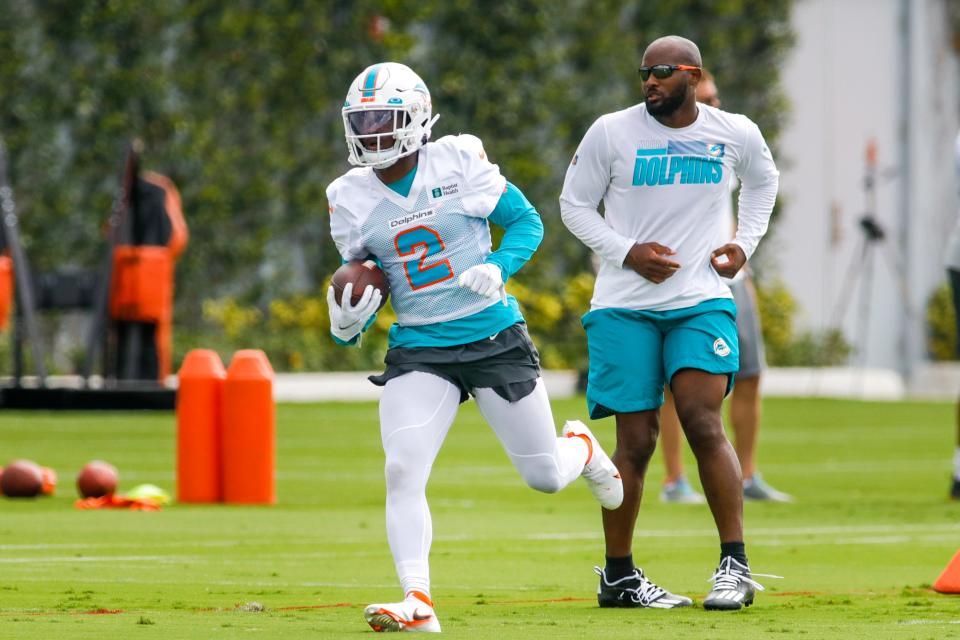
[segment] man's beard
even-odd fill
[[[647,101],[647,110],[651,115],[658,116],[670,116],[683,104],[686,98],[686,91],[682,90],[674,94],[663,97],[658,104],[655,105]]]

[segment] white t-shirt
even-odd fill
[[[717,230],[728,221],[724,209],[730,197],[729,181],[736,175],[741,181],[738,224],[735,240],[749,259],[766,230],[776,197],[779,175],[769,150],[757,126],[744,115],[732,114],[699,103],[697,121],[684,128],[665,127],[648,114],[644,103],[600,117],[586,133],[568,169],[560,200],[562,217],[569,230],[602,258],[592,301],[592,308],[667,310],[689,307],[709,299],[732,297],[728,287],[710,264],[710,253],[726,242],[718,242]],[[634,243],[657,242],[677,252],[669,257],[682,267],[663,283],[654,284],[622,264]],[[603,217],[597,212],[601,198],[605,207]]]
[[[495,208],[506,187],[506,180],[488,159],[479,137],[465,135],[443,137],[420,148],[417,169],[408,196],[404,197],[382,183],[371,168],[355,168],[334,181],[326,190],[331,218],[331,234],[344,260],[364,259],[371,255],[379,259],[390,284],[391,303],[401,326],[416,326],[463,318],[499,302],[457,286],[455,275],[483,262],[491,252],[491,238],[487,218]]]

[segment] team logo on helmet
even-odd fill
[[[376,90],[383,87],[384,82],[389,75],[389,71],[385,71],[379,85],[377,81],[381,74],[380,72],[383,65],[374,65],[367,70],[361,91],[361,103],[365,103],[374,101],[376,96]]]

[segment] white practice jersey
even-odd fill
[[[648,114],[644,103],[600,117],[586,133],[569,167],[560,200],[563,219],[568,228],[601,258],[591,308],[666,310],[690,307],[709,299],[732,297],[728,287],[710,264],[711,252],[726,242],[719,242],[717,230],[728,223],[727,202],[730,196],[730,180],[738,176],[741,183],[736,241],[749,259],[766,230],[776,197],[779,174],[759,128],[744,115],[732,114],[701,104],[696,122],[684,128],[665,127]],[[677,252],[670,258],[682,267],[663,283],[655,284],[622,265],[629,249],[636,243],[656,242]],[[604,207],[603,218],[597,210],[602,199]]]
[[[404,197],[383,184],[371,168],[356,168],[335,180],[327,189],[332,235],[343,260],[362,259],[372,255],[379,259],[390,284],[391,303],[401,326],[416,326],[463,318],[499,302],[457,286],[457,277],[469,268],[483,263],[491,251],[491,239],[487,217],[495,208],[507,185],[497,166],[488,160],[479,139],[471,135],[445,136],[420,148],[416,173],[408,196]]]

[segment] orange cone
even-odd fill
[[[41,495],[50,496],[54,495],[58,478],[54,469],[47,467],[41,467],[42,482],[41,491]]]
[[[221,401],[226,374],[224,367],[217,353],[206,349],[197,349],[189,352],[185,358],[178,375],[179,383],[176,400],[177,428],[177,500],[181,502],[198,503],[219,502],[223,499],[221,441]]]
[[[14,276],[12,259],[6,255],[0,255],[0,330],[4,330],[8,323],[13,305],[15,291],[14,286]]]
[[[956,594],[960,593],[960,550],[953,557],[932,587],[934,590],[940,593],[949,594]]]
[[[227,372],[223,400],[223,432],[222,437],[224,500],[229,503],[258,504],[273,504],[275,500],[274,462],[275,458],[275,418],[273,396],[273,371],[264,352],[259,350],[242,350],[235,353]]]

